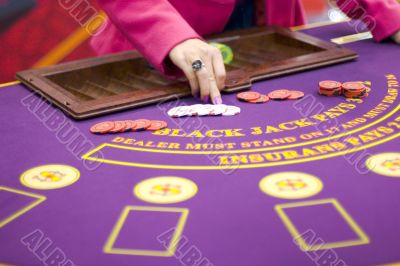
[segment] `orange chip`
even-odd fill
[[[164,121],[155,120],[151,120],[151,125],[147,128],[145,129],[147,130],[154,131],[162,129],[167,127],[167,123]]]
[[[290,95],[290,94],[289,90],[283,89],[279,90],[275,90],[269,93],[268,92],[268,97],[273,100],[283,100],[287,99]]]
[[[239,100],[246,101],[252,101],[257,99],[261,97],[260,93],[251,91],[247,91],[249,92],[242,92],[238,94],[237,93],[237,97]]]
[[[261,103],[265,103],[269,101],[270,100],[268,96],[266,95],[260,95],[260,98],[259,98],[255,100],[250,100],[246,102],[259,104]]]
[[[319,82],[319,86],[321,89],[330,90],[336,89],[341,87],[343,85],[339,82],[330,80],[324,80],[326,81],[321,81]]]
[[[134,121],[136,124],[134,128],[131,129],[134,131],[141,131],[145,130],[151,126],[151,121],[146,119],[137,119],[139,120],[134,120]]]
[[[366,89],[365,85],[359,82],[347,82],[342,84],[342,87],[344,90],[357,91]]]
[[[108,132],[110,133],[114,133],[123,132],[125,130],[126,126],[125,121],[115,121],[114,123],[115,125],[113,129]]]
[[[110,132],[110,130],[114,129],[115,125],[115,123],[111,121],[108,121],[104,122],[98,123],[94,125],[90,128],[90,131],[95,134],[104,134]]]
[[[289,91],[290,94],[288,98],[290,100],[295,100],[300,99],[304,97],[304,92],[300,91]]]

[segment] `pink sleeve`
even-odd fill
[[[184,19],[174,7],[166,0],[98,0],[99,5],[104,9],[112,22],[134,47],[155,67],[164,74],[171,76],[177,76],[179,72],[177,68],[169,61],[168,55],[171,49],[176,45],[188,39],[195,38],[201,38]]]
[[[338,5],[349,17],[357,19],[361,19],[368,27],[371,31],[376,41],[381,41],[388,37],[392,35],[396,32],[400,30],[400,4],[395,0],[337,0]]]

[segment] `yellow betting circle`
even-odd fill
[[[20,181],[24,186],[35,189],[44,190],[48,190],[62,188],[73,184],[80,178],[80,174],[79,170],[73,167],[68,165],[54,164],[45,165],[39,166],[29,169],[22,173],[20,177]],[[53,172],[58,172],[65,175],[61,177],[54,175],[55,181],[53,182],[47,182],[43,181],[43,175],[40,174],[44,172],[46,173]],[[39,180],[39,177],[41,177],[42,181]]]
[[[367,168],[373,172],[382,175],[392,177],[400,177],[400,153],[397,153],[394,152],[390,153],[380,153],[372,156],[367,159],[365,163]]]
[[[259,183],[259,187],[261,191],[270,196],[278,198],[289,199],[298,199],[307,198],[313,196],[317,194],[323,189],[323,185],[322,181],[318,178],[312,175],[306,173],[300,172],[279,172],[267,176],[262,179]],[[291,182],[298,186],[296,188],[300,190],[279,190],[278,185],[279,183],[284,184],[289,179],[293,177],[294,175],[297,179],[300,178],[305,181],[295,183],[292,179]],[[304,187],[309,186],[306,188]]]
[[[180,177],[170,176],[160,176],[141,181],[135,186],[133,192],[136,197],[144,201],[151,203],[167,204],[181,202],[189,199],[193,197],[197,193],[198,189],[197,185],[192,181],[188,179]],[[172,189],[179,187],[179,193],[175,190],[175,194],[169,195],[163,194],[163,191],[153,189],[165,185],[172,185]]]

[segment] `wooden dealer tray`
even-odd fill
[[[184,79],[176,80],[168,80],[149,66],[139,53],[130,51],[96,58],[81,60],[43,68],[28,70],[17,73],[17,78],[31,89],[39,91],[51,102],[76,119],[83,119],[124,109],[137,107],[165,100],[173,96],[182,97],[191,95],[188,83]],[[232,62],[226,66],[227,75],[225,92],[233,92],[251,87],[251,82],[259,80],[351,60],[357,58],[357,54],[350,50],[331,43],[320,40],[302,33],[274,27],[268,28],[263,27],[229,32],[212,36],[207,40],[227,44],[233,51],[234,57]]]

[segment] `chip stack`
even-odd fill
[[[368,96],[367,89],[365,85],[360,82],[347,82],[343,84],[342,85],[342,91],[343,95],[347,98],[364,98]]]
[[[270,101],[271,100],[281,101],[286,100],[296,100],[300,99],[304,97],[304,92],[300,91],[289,90],[283,89],[279,89],[281,90],[275,90],[268,93],[267,95],[261,94],[257,92],[252,91],[242,92],[238,94],[237,93],[237,98],[241,101],[258,104],[262,103],[266,103]]]
[[[319,94],[322,95],[330,97],[343,95],[347,98],[353,98],[357,99],[360,98],[364,98],[368,96],[367,87],[361,82],[346,82],[342,84],[341,83],[336,81],[326,80],[327,81],[323,81],[319,82]]]
[[[143,131],[145,130],[150,131],[154,131],[162,129],[167,127],[167,123],[164,121],[154,120],[140,119],[135,120],[113,121],[100,122],[94,125],[90,128],[90,131],[95,134],[119,133],[123,132],[132,131]]]
[[[339,96],[342,94],[342,85],[340,82],[329,80],[325,80],[327,81],[323,81],[319,82],[319,94],[321,95],[330,97]]]

